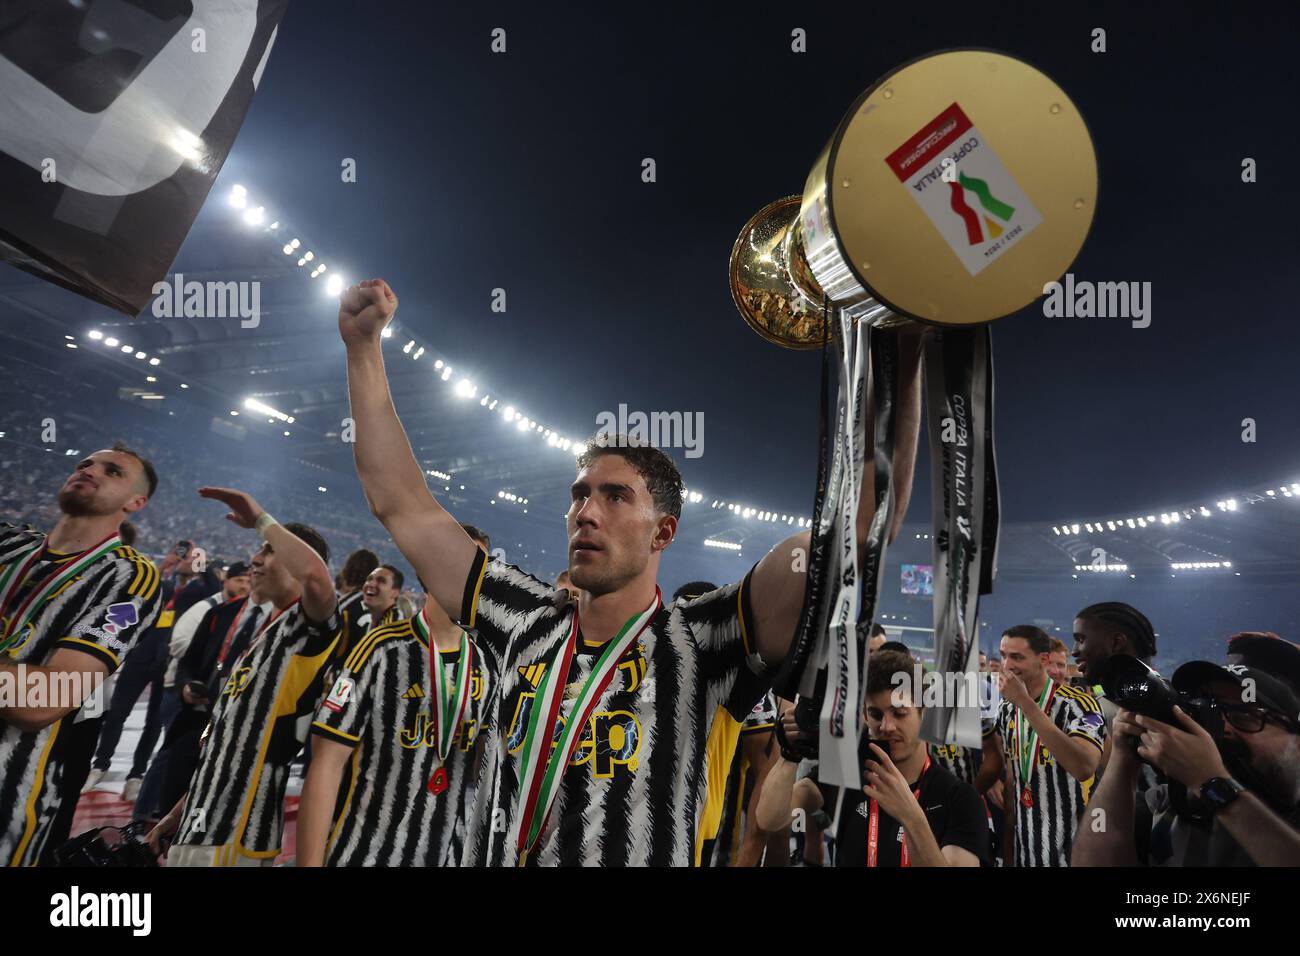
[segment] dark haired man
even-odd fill
[[[1152,624],[1143,613],[1131,605],[1121,602],[1104,602],[1091,605],[1078,612],[1073,623],[1074,648],[1072,652],[1081,680],[1098,703],[1105,721],[1108,737],[1098,770],[1102,774],[1109,762],[1114,742],[1111,727],[1119,708],[1105,696],[1102,685],[1108,663],[1115,657],[1129,656],[1150,665],[1157,649],[1157,640]],[[1151,773],[1144,773],[1142,783],[1143,789],[1154,782]]]
[[[234,489],[203,487],[198,494],[229,506],[227,518],[241,527],[255,530],[265,543],[252,557],[253,593],[274,606],[267,620],[251,610],[234,641],[247,641],[215,703],[202,754],[188,792],[149,834],[155,848],[163,837],[178,833],[167,859],[170,866],[270,866],[280,849],[289,765],[303,747],[306,724],[319,702],[323,671],[334,653],[341,631],[332,579],[328,567],[328,545],[313,529],[297,523],[281,525],[248,494]]]
[[[769,684],[773,667],[786,656],[803,605],[805,576],[791,555],[808,552],[809,533],[794,536],[779,545],[739,583],[666,607],[656,583],[662,555],[675,538],[683,494],[682,480],[669,456],[618,440],[594,442],[580,452],[566,520],[571,578],[584,594],[576,604],[551,585],[483,554],[430,493],[395,412],[383,367],[381,332],[397,308],[397,298],[383,280],[368,280],[343,292],[338,325],[345,344],[352,415],[358,424],[354,455],[367,501],[438,604],[500,662],[502,687],[494,726],[499,742],[479,794],[467,861],[487,864],[690,865],[707,784],[706,742],[720,708],[741,721]],[[919,415],[919,347],[904,359],[896,472],[901,493],[909,486]],[[875,501],[870,463],[865,468],[858,522],[870,522]]]
[[[402,572],[392,565],[380,565],[370,572],[362,589],[362,602],[365,610],[358,620],[366,633],[378,627],[393,623],[402,618],[398,605],[398,599],[401,595],[404,579]]]
[[[922,716],[921,688],[913,686],[916,662],[910,654],[885,648],[873,654],[867,673],[865,717],[869,734],[859,742],[866,780],[861,792],[818,783],[811,803],[800,801],[804,814],[824,809],[835,827],[836,867],[898,867],[977,866],[987,862],[989,848],[987,813],[977,791],[934,760],[919,735]],[[768,778],[769,784],[760,807],[761,825],[770,826],[793,813],[792,796],[796,764],[782,757]]]
[[[1086,607],[1076,615],[1073,626],[1074,646],[1072,654],[1082,676],[1092,685],[1098,684],[1103,676],[1106,664],[1116,655],[1127,655],[1150,664],[1156,652],[1156,636],[1150,621],[1134,607],[1122,602],[1104,602]]]
[[[74,716],[92,693],[102,694],[102,680],[118,667],[141,633],[151,627],[159,611],[159,572],[147,558],[123,543],[118,530],[126,518],[144,508],[158,486],[153,465],[121,443],[82,458],[57,494],[61,518],[48,534],[0,521],[0,678],[14,688],[42,683],[49,691],[43,704],[21,700],[0,708],[0,856],[0,865],[33,866],[41,856],[64,801],[75,801],[88,769],[93,740],[73,727]]]
[[[867,644],[868,653],[872,654],[881,649],[888,641],[887,633],[884,627],[878,623],[873,623],[870,629],[870,633]]]
[[[1007,629],[1001,638],[1000,705],[994,725],[985,735],[985,747],[977,786],[983,793],[999,779],[1004,779],[1004,860],[1017,866],[1064,866],[1104,747],[1107,730],[1096,699],[1084,691],[1057,683],[1047,674],[1052,639],[1036,625],[1018,625]],[[995,746],[990,738],[996,734],[1002,747]]]
[[[367,629],[359,620],[367,613],[363,603],[363,590],[368,577],[379,565],[379,559],[373,551],[361,547],[350,554],[338,576],[337,600],[339,617],[344,629],[337,653],[341,658],[362,639]]]

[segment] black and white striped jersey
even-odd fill
[[[1030,798],[1028,807],[1023,795],[1026,785],[1020,765],[1016,726],[1023,717],[1010,701],[1002,700],[998,712],[995,727],[1001,738],[1006,761],[1010,767],[1013,788],[1004,797],[1015,805],[1015,865],[1023,867],[1042,866],[1067,866],[1069,852],[1095,778],[1080,782],[1068,774],[1054,759],[1046,747],[1039,743],[1036,764],[1032,766],[1028,782]],[[1099,704],[1090,693],[1067,685],[1056,685],[1047,709],[1053,723],[1070,737],[1085,740],[1102,751],[1106,735],[1106,728]],[[1031,729],[1026,722],[1026,740]]]
[[[0,657],[6,663],[44,664],[57,649],[69,649],[87,654],[104,664],[111,675],[140,635],[152,626],[159,612],[160,573],[148,558],[124,544],[105,555],[56,590],[25,631]],[[63,798],[77,795],[63,793],[63,742],[76,712],[39,731],[26,731],[0,720],[0,863],[7,865],[35,865]],[[45,538],[42,532],[0,521],[0,575]],[[77,555],[46,551],[32,567],[24,586],[9,602],[15,607],[36,588],[67,567]],[[0,632],[9,628],[7,619],[0,623]],[[94,688],[83,686],[83,694]]]
[[[932,760],[946,769],[961,781],[973,785],[982,760],[982,748],[968,747],[954,744],[946,745],[929,743],[927,747]]]
[[[720,708],[742,720],[770,683],[753,644],[748,577],[745,581],[659,609],[636,642],[621,657],[606,690],[599,698],[559,783],[558,795],[528,861],[529,865],[690,865],[707,786],[707,739]],[[471,567],[461,610],[461,622],[476,629],[476,644],[500,661],[501,694],[469,835],[466,864],[515,865],[519,856],[514,836],[522,808],[519,779],[521,751],[538,686],[571,631],[575,609],[566,594],[512,566],[479,554]],[[580,634],[566,686],[579,688],[605,648],[587,644]],[[557,736],[575,704],[567,692],[560,706]]]
[[[363,623],[361,618],[367,615],[368,611],[363,602],[364,595],[362,589],[357,590],[345,595],[337,595],[338,603],[336,612],[339,616],[342,630],[340,641],[335,653],[340,660],[351,652],[360,642],[368,630],[368,621]]]
[[[775,753],[774,730],[777,718],[775,696],[768,690],[739,725],[725,710],[716,720],[709,743],[709,783],[706,804],[697,841],[697,866],[727,867],[735,865],[746,827],[746,818],[755,782],[755,772],[745,751],[745,740],[756,737],[770,744]]]
[[[477,746],[484,708],[491,708],[495,687],[491,658],[472,648],[469,698],[446,763],[445,788],[435,795],[429,785],[439,767],[432,710],[428,648],[412,620],[402,620],[371,630],[347,658],[342,672],[317,713],[312,733],[353,747],[326,851],[326,866],[415,866],[460,865],[469,806],[466,797],[475,780],[481,748]],[[454,681],[460,655],[458,651],[440,655],[450,683]]]
[[[201,759],[192,780],[175,844],[194,846],[234,846],[232,852],[255,858],[274,858],[280,851],[283,823],[283,806],[290,765],[302,748],[322,692],[323,670],[334,652],[342,630],[336,609],[326,622],[316,623],[308,619],[297,600],[267,624],[246,652],[229,667],[229,674],[215,704]]]

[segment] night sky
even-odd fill
[[[485,384],[509,383],[517,403],[576,435],[592,432],[596,412],[618,406],[705,414],[705,456],[691,465],[700,485],[780,508],[807,511],[815,462],[817,360],[771,346],[744,328],[726,289],[726,259],[741,224],[765,202],[801,190],[810,166],[847,107],[876,77],[915,56],[950,47],[983,46],[1019,56],[1054,76],[1080,108],[1096,141],[1100,170],[1099,213],[1073,272],[1079,279],[1152,282],[1153,322],[1139,330],[1123,319],[1045,319],[1036,304],[994,327],[998,447],[1005,521],[1045,520],[1170,504],[1292,475],[1300,463],[1300,406],[1294,394],[1297,222],[1294,15],[1237,5],[1227,14],[1188,14],[1184,4],[1137,12],[1091,4],[1066,15],[1038,4],[850,10],[834,5],[736,13],[657,5],[582,13],[494,5],[492,10],[314,1],[291,4],[255,100],[216,190],[243,181],[274,200],[352,276],[383,275],[402,297],[401,318]],[[341,158],[357,159],[358,183],[340,183]],[[793,27],[807,30],[808,53],[789,51]],[[507,29],[507,53],[490,53],[490,32]],[[1258,183],[1241,182],[1242,158],[1258,161]],[[507,313],[490,311],[492,288],[507,290]],[[1091,30],[1107,30],[1107,53],[1091,53]],[[1241,420],[1257,420],[1258,442],[1242,443]],[[657,162],[658,182],[641,182],[642,158]],[[921,470],[916,508],[925,509],[925,470]]]

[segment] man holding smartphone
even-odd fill
[[[830,815],[836,838],[835,866],[882,867],[977,866],[988,864],[987,812],[976,790],[933,760],[919,735],[923,710],[915,701],[921,689],[911,687],[916,662],[909,654],[885,648],[872,655],[867,676],[865,717],[869,736],[862,739],[859,750],[864,765],[864,785],[860,791],[819,784],[813,802]],[[789,821],[796,764],[783,757],[768,775],[760,801],[758,826],[771,830]]]

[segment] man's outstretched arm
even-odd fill
[[[755,620],[756,646],[766,664],[775,665],[784,659],[791,645],[803,605],[811,540],[810,532],[805,531],[790,537],[774,548],[760,561],[753,574],[750,600]],[[895,421],[895,445],[892,463],[895,512],[887,538],[892,541],[900,529],[911,494],[921,415],[921,360],[924,329],[905,327],[900,333],[900,382]],[[870,411],[865,431],[867,445],[857,513],[858,558],[860,568],[864,559],[867,533],[875,513],[874,458],[872,451],[874,411]]]
[[[353,454],[370,511],[381,521],[430,594],[453,620],[459,619],[466,578],[477,547],[429,491],[422,471],[395,411],[382,357],[381,334],[397,309],[398,299],[384,280],[368,280],[344,291],[340,299],[339,330],[347,349],[348,388],[354,429]]]

